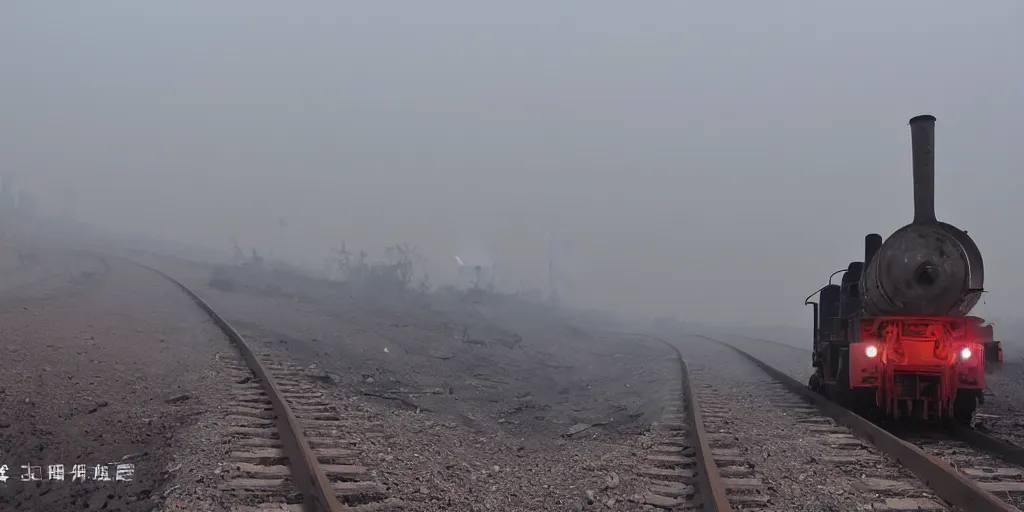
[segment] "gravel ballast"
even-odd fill
[[[912,475],[868,446],[853,438],[845,428],[833,426],[832,422],[783,388],[757,367],[731,349],[699,338],[687,337],[678,344],[691,369],[695,385],[703,396],[714,395],[720,402],[700,405],[722,416],[710,430],[733,437],[735,449],[760,481],[759,491],[770,496],[769,509],[781,511],[832,511],[869,510],[901,504],[892,500],[913,498],[918,503],[932,503],[935,509],[942,510],[941,502]],[[880,481],[898,483],[899,489],[895,492],[886,491]]]
[[[96,258],[45,253],[40,264],[51,267],[35,273],[46,279],[34,281],[17,280],[17,287],[0,290],[0,325],[3,329],[2,360],[0,367],[0,465],[7,464],[12,479],[0,485],[0,510],[153,510],[188,486],[206,486],[221,454],[215,423],[222,390],[229,384],[213,368],[216,350],[230,349],[226,338],[183,293],[148,271],[111,260],[108,266]],[[110,481],[95,481],[95,465],[135,464],[131,481],[115,481],[117,465],[108,466]],[[20,482],[21,465],[40,466],[42,481]],[[72,468],[77,464],[89,465],[86,482],[71,482]],[[48,481],[50,465],[65,467],[65,481]]]

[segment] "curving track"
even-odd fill
[[[641,469],[641,475],[652,480],[643,499],[647,504],[666,509],[687,508],[702,506],[706,509],[721,512],[730,511],[727,483],[716,466],[716,457],[722,456],[713,449],[710,436],[706,433],[703,413],[692,384],[687,365],[677,347],[661,339],[652,337],[671,348],[680,367],[680,379],[674,383],[667,397],[665,412],[661,422],[655,426],[657,432],[651,454],[646,456],[647,467]]]
[[[840,407],[808,389],[803,384],[733,344],[705,336],[697,336],[710,342],[728,347],[761,369],[793,395],[812,404],[836,424],[821,427],[824,434],[839,435],[846,430],[894,459],[915,475],[940,497],[957,509],[968,511],[1012,511],[1024,503],[1024,467],[1020,464],[1024,459],[1024,450],[981,432],[963,428],[956,428],[941,436],[916,432],[890,432]],[[879,482],[875,491],[887,490],[896,493],[907,490],[897,483],[883,484]]]
[[[201,308],[236,346],[241,355],[241,361],[228,357],[219,361],[224,370],[230,373],[235,383],[231,390],[232,402],[227,415],[233,447],[227,458],[233,470],[222,489],[236,496],[240,502],[267,509],[277,509],[283,504],[295,505],[296,510],[317,510],[325,512],[359,509],[379,509],[387,504],[386,489],[373,480],[368,468],[358,465],[358,452],[353,449],[354,441],[344,438],[346,418],[318,391],[304,381],[301,369],[277,363],[268,355],[255,352],[232,326],[199,296],[179,281],[157,269],[128,259],[112,256],[156,273],[179,287]]]

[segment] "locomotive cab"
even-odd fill
[[[994,339],[993,325],[980,325],[984,321],[978,318],[979,341],[984,345],[984,357],[986,364],[986,369],[995,369],[999,367],[1003,360],[1003,354],[1001,346],[1001,342]]]
[[[1003,354],[1000,341],[991,341],[985,345],[985,361],[990,364],[995,365],[1001,364],[1003,360]]]

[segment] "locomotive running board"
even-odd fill
[[[1014,512],[1018,510],[959,474],[945,462],[929,455],[915,446],[902,440],[862,417],[844,408],[811,390],[805,385],[763,362],[745,351],[725,342],[702,335],[693,336],[717,343],[730,348],[749,360],[795,394],[813,403],[817,408],[840,424],[850,429],[856,436],[897,460],[901,465],[909,470],[944,500],[956,507],[973,512]]]

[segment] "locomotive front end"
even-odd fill
[[[925,419],[960,418],[969,419],[982,395],[985,383],[984,345],[979,341],[978,331],[981,320],[975,317],[941,317],[887,316],[860,318],[858,341],[850,344],[851,388],[873,392],[877,409],[889,418],[913,417]]]

